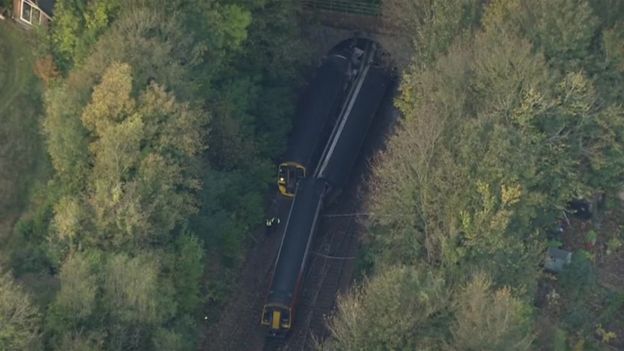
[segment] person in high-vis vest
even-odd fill
[[[280,224],[280,219],[277,217],[273,217],[271,218],[267,218],[265,222],[265,233],[267,236],[271,234],[277,226],[278,225]]]

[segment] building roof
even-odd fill
[[[548,248],[545,259],[544,266],[546,270],[557,273],[562,272],[565,266],[571,263],[572,254],[570,251],[554,248]]]
[[[38,0],[37,3],[38,7],[43,11],[49,16],[52,17],[54,12],[54,7],[56,0]]]

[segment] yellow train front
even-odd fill
[[[298,180],[306,176],[306,167],[298,162],[291,161],[289,162],[285,162],[280,164],[278,170],[278,188],[281,194],[289,197],[293,197],[295,192],[295,188]]]
[[[285,337],[290,329],[291,329],[292,321],[291,317],[292,311],[290,307],[280,304],[268,304],[263,307],[262,324],[269,328],[269,335],[275,337]]]
[[[298,182],[295,199],[292,203],[272,276],[269,293],[262,313],[261,324],[267,326],[269,330],[269,335],[281,337],[285,336],[293,325],[295,309],[301,288],[308,255],[320,214],[326,189],[325,181],[313,178],[304,178]]]

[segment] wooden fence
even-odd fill
[[[337,12],[346,13],[355,15],[372,16],[380,16],[381,12],[380,5],[381,7],[381,0],[302,0],[303,7],[307,10],[319,10]]]

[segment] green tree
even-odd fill
[[[145,323],[149,324],[161,321],[170,315],[175,306],[162,306],[158,303],[168,297],[159,294],[165,291],[166,285],[159,287],[159,266],[155,258],[145,255],[131,258],[123,254],[111,256],[107,263],[104,274],[104,293],[103,297],[108,311],[114,318],[124,322],[133,323]]]
[[[103,295],[102,300],[107,318],[102,327],[109,333],[110,337],[107,341],[107,349],[124,349],[128,348],[149,349],[152,330],[175,316],[177,307],[173,297],[173,287],[170,281],[158,277],[161,268],[157,258],[151,254],[142,254],[132,258],[124,254],[117,254],[110,257],[105,268],[103,286]]]
[[[178,103],[174,96],[155,84],[150,85],[137,101],[131,96],[132,78],[130,66],[123,64],[113,64],[104,74],[101,83],[94,88],[92,99],[82,114],[82,121],[92,134],[90,149],[94,163],[91,178],[93,191],[89,197],[95,216],[95,223],[99,236],[112,237],[115,245],[130,243],[146,243],[153,240],[161,240],[195,208],[193,193],[200,187],[193,168],[194,159],[203,148],[202,141],[204,134],[201,129],[206,123],[206,118],[200,111],[191,109],[189,105]]]
[[[615,25],[622,20],[624,13],[624,5],[621,1],[615,0],[588,0],[593,9],[595,14],[600,18],[603,27],[611,27]]]
[[[524,192],[524,189],[532,189],[540,153],[533,150],[535,136],[530,128],[524,132],[511,118],[520,104],[518,92],[529,92],[545,84],[547,78],[539,56],[535,56],[527,43],[508,36],[482,36],[473,42],[453,47],[448,56],[443,57],[427,69],[414,68],[404,79],[401,87],[402,93],[397,102],[405,117],[395,137],[391,139],[386,152],[377,160],[370,204],[371,211],[375,213],[373,237],[388,254],[388,259],[409,262],[424,257],[430,262],[455,264],[465,252],[462,242],[462,214],[480,215],[484,198],[478,193],[479,183],[494,187],[492,197],[502,199],[503,184],[508,189],[521,189],[524,193],[512,206],[525,209],[523,215],[529,218],[537,215],[528,211],[543,195]],[[518,228],[512,213],[493,211],[491,220],[500,222],[497,216],[505,216],[514,226],[503,225],[503,230],[490,228],[482,223],[476,226],[484,238],[494,237],[512,241],[508,229],[512,228],[523,237],[531,233],[525,220],[522,228]],[[495,78],[510,75],[523,78],[509,81]]]
[[[332,339],[324,345],[341,349],[411,349],[424,348],[466,350],[532,349],[532,321],[527,304],[533,299],[545,243],[544,231],[560,218],[571,199],[601,192],[612,193],[623,186],[622,110],[619,101],[622,77],[619,66],[620,36],[617,20],[593,10],[609,1],[556,0],[494,0],[485,7],[481,32],[448,31],[451,41],[435,40],[434,44],[442,43],[427,60],[418,55],[432,48],[426,40],[416,41],[416,62],[404,73],[397,104],[404,117],[383,151],[374,162],[368,206],[370,213],[370,249],[375,255],[375,273],[366,286],[341,302],[338,313],[331,321]],[[453,298],[454,323],[423,322],[422,329],[436,331],[421,333],[419,328],[404,329],[400,319],[396,333],[372,325],[381,312],[363,318],[369,307],[362,296],[377,293],[372,283],[386,274],[387,267],[398,265],[438,271],[447,280],[446,286],[464,286]],[[409,303],[394,295],[383,300],[392,305],[395,300],[402,307],[388,306],[389,311],[409,311]],[[582,313],[571,313],[567,318],[571,326],[580,326]],[[404,9],[400,11],[406,20],[418,23],[420,16]],[[465,277],[476,271],[484,271],[466,284]],[[382,338],[408,344],[374,343]],[[399,2],[404,6],[419,5],[414,2]],[[407,33],[419,38],[415,28]]]
[[[598,28],[598,22],[587,0],[536,0],[530,5],[533,5],[532,12],[537,16],[534,30],[530,35],[535,45],[542,48],[547,59],[555,66],[565,68],[578,68],[589,55],[591,42]]]
[[[440,350],[445,332],[438,327],[448,322],[448,302],[450,291],[446,282],[437,274],[416,268],[403,266],[385,267],[376,276],[349,295],[339,298],[337,314],[328,322],[332,337],[318,348],[332,350]]]
[[[88,335],[82,334],[97,325],[94,316],[98,314],[98,299],[103,261],[103,255],[95,250],[90,252],[73,252],[62,265],[59,277],[60,283],[60,289],[49,307],[46,317],[46,331],[50,336],[51,344],[55,345],[57,349],[61,350],[88,344],[95,341]]]
[[[75,335],[65,334],[62,339],[61,343],[56,348],[56,350],[63,351],[99,351],[104,350],[101,336],[99,337],[96,335],[89,335],[77,334]]]
[[[80,321],[85,321],[93,313],[96,306],[96,296],[98,288],[98,267],[99,255],[95,254],[88,254],[76,253],[69,257],[62,267],[60,275],[61,289],[56,296],[54,305],[65,315],[76,321],[75,325],[77,328]]]
[[[89,157],[87,143],[87,132],[78,117],[82,108],[83,98],[82,93],[72,89],[64,83],[50,88],[45,93],[46,116],[43,122],[43,132],[46,137],[48,154],[49,154],[57,176],[68,191],[77,191],[84,188],[88,171]]]
[[[54,205],[54,217],[53,222],[59,237],[62,240],[66,240],[72,243],[78,242],[81,238],[81,236],[88,226],[88,212],[84,209],[87,205],[81,200],[71,196],[64,196]]]
[[[201,288],[201,281],[203,274],[203,261],[204,255],[202,246],[199,241],[194,235],[188,233],[179,237],[176,241],[176,253],[173,278],[176,290],[176,301],[179,301],[179,310],[184,313],[195,315],[198,307],[202,303]]]
[[[408,36],[414,50],[413,63],[419,65],[432,62],[437,56],[446,52],[457,36],[468,35],[472,28],[479,23],[481,2],[477,0],[426,1],[420,0],[390,0],[382,2],[382,13],[388,22],[398,26],[404,35]]]
[[[56,13],[52,37],[52,41],[54,46],[57,51],[57,55],[62,66],[70,64],[76,49],[79,44],[80,38],[80,32],[84,27],[84,21],[82,14],[86,5],[86,0],[66,0],[64,1],[58,1],[55,5],[55,11]]]
[[[40,330],[41,316],[36,306],[32,304],[29,297],[18,284],[14,282],[10,273],[1,273],[0,279],[0,349],[9,351],[30,350],[37,350],[41,349]]]
[[[453,337],[451,350],[508,350],[512,351],[531,350],[533,338],[530,311],[530,306],[513,296],[509,288],[492,289],[490,280],[485,274],[477,274],[464,286],[455,299],[455,321],[450,329]]]
[[[612,28],[608,29],[603,32],[603,44],[605,52],[606,60],[608,65],[612,65],[616,70],[620,72],[624,72],[624,24],[620,24]]]
[[[90,49],[97,39],[110,24],[116,16],[120,9],[122,2],[118,0],[106,0],[102,1],[86,0],[60,0],[55,3],[55,15],[52,24],[52,32],[51,37],[53,49],[62,68],[67,69],[75,62],[79,62],[86,57]]]
[[[293,107],[298,68],[305,55],[296,22],[296,3],[271,0],[225,2],[184,0],[156,0],[125,2],[113,1],[63,0],[59,8],[59,22],[53,24],[52,45],[58,61],[62,64],[67,77],[52,83],[48,92],[44,125],[50,153],[61,188],[54,209],[52,225],[56,235],[50,237],[61,262],[61,289],[50,309],[47,324],[49,343],[58,349],[194,349],[197,306],[204,300],[202,286],[205,247],[219,254],[205,256],[224,260],[229,269],[239,262],[246,234],[262,215],[262,199],[273,172],[271,161],[283,148]],[[100,250],[98,261],[79,264],[76,257],[88,257],[95,250]],[[218,295],[211,287],[222,283],[222,276],[216,276],[207,283],[209,296]],[[72,270],[85,281],[81,286],[65,275]],[[201,239],[186,233],[188,217],[193,217],[192,229]],[[67,299],[74,294],[80,297],[73,306]],[[97,292],[91,300],[90,288]]]

